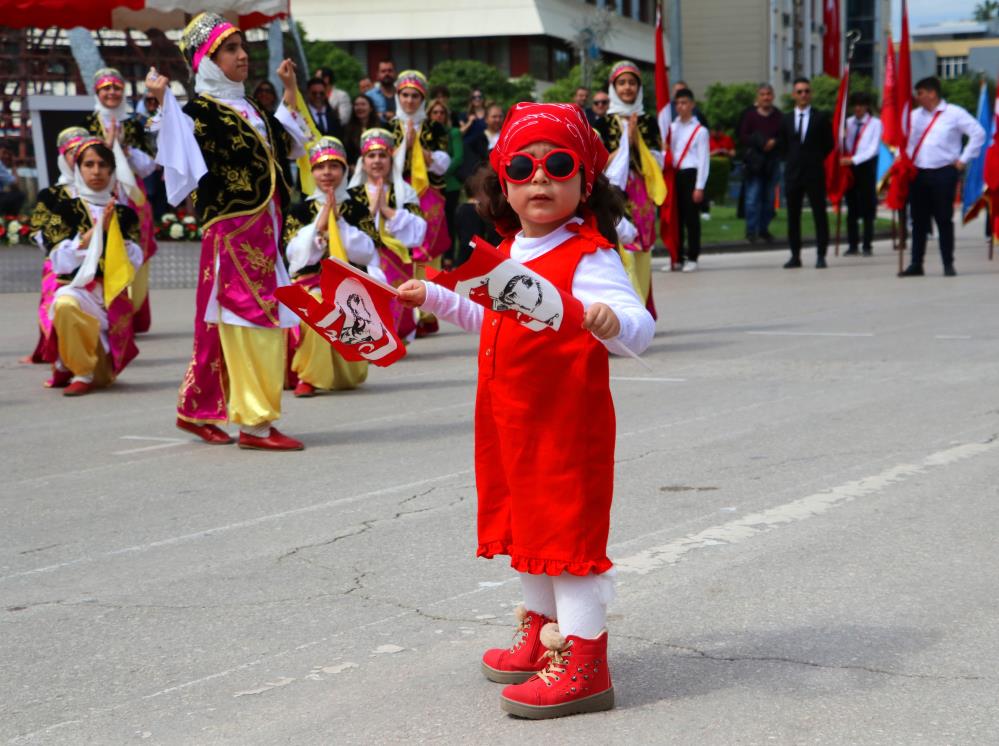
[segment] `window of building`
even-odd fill
[[[959,77],[967,71],[968,56],[950,56],[948,57],[939,57],[937,61],[937,75],[943,79],[951,79]]]

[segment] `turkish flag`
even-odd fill
[[[846,127],[847,93],[849,85],[849,64],[843,73],[838,90],[833,122],[835,147],[826,158],[824,166],[825,168],[827,196],[837,212],[840,210],[840,204],[844,195],[853,185],[853,173],[850,166],[842,165],[840,159],[845,156],[851,155],[846,148]]]
[[[406,355],[406,348],[394,329],[393,317],[389,304],[398,294],[396,290],[346,263],[330,258],[322,262],[320,281],[322,300],[317,300],[303,286],[295,284],[278,288],[275,293],[276,297],[322,337],[347,361],[367,361],[385,368]]]
[[[668,71],[665,59],[663,20],[661,2],[657,8],[655,35],[655,79],[657,119],[663,144],[664,163],[663,176],[667,191],[666,198],[659,209],[659,224],[660,238],[670,254],[672,263],[679,262],[679,220],[672,152],[670,108],[670,91]],[[654,313],[650,286],[650,312]]]
[[[823,11],[823,23],[825,30],[823,37],[823,70],[825,74],[835,78],[839,75],[841,67],[840,55],[841,43],[840,12],[839,0],[824,0]]]
[[[428,273],[429,280],[493,311],[510,318],[533,331],[549,330],[553,332],[581,333],[584,310],[581,302],[570,294],[564,293],[548,279],[503,254],[493,246],[476,235],[472,241],[473,251],[470,257],[456,269],[450,272]]]
[[[882,132],[882,141],[889,147],[900,147],[902,136],[897,97],[898,83],[896,64],[896,57],[890,31],[889,30],[886,46],[884,65],[884,73],[881,91],[882,104],[881,108]]]

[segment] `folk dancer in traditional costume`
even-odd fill
[[[608,112],[605,145],[610,155],[605,171],[610,183],[623,191],[628,198],[629,218],[637,230],[637,236],[633,242],[624,246],[632,251],[634,282],[641,298],[654,315],[651,279],[651,252],[656,240],[657,208],[665,198],[666,190],[662,175],[664,160],[661,135],[655,116],[645,113],[640,71],[633,62],[625,60],[617,63],[611,69],[608,92],[611,102]]]
[[[79,396],[89,393],[96,386],[109,385],[137,354],[132,323],[133,308],[127,293],[128,287],[142,261],[138,216],[129,207],[116,203],[116,157],[101,139],[89,136],[78,144],[75,153],[73,190],[62,187],[49,192],[36,206],[31,222],[37,226],[58,285],[48,312],[57,353],[51,378],[45,385],[52,388],[62,388],[64,396]]]
[[[375,241],[379,256],[379,264],[388,284],[398,286],[414,276],[412,251],[424,244],[428,225],[420,206],[420,201],[416,192],[403,178],[401,166],[394,154],[395,142],[391,132],[380,128],[364,130],[361,136],[360,147],[361,155],[348,189],[349,204],[344,206],[351,222],[367,230]],[[391,304],[397,332],[404,340],[403,329],[411,336],[414,330],[413,311],[393,300]]]
[[[313,296],[321,300],[320,273],[322,260],[331,256],[359,267],[384,283],[385,279],[374,239],[377,235],[368,209],[348,197],[346,182],[348,163],[343,143],[335,137],[323,136],[309,147],[309,160],[316,189],[304,202],[294,208],[289,222],[287,254],[292,282],[306,287]],[[351,390],[367,380],[368,361],[346,361],[316,332],[303,322],[298,329],[287,329],[289,344],[289,378],[296,397],[312,397],[318,390]]]
[[[45,252],[43,231],[49,220],[60,220],[52,210],[52,206],[59,201],[76,197],[74,171],[76,148],[90,135],[84,127],[74,126],[62,130],[57,137],[59,178],[55,184],[40,191],[38,195],[38,205],[32,215],[31,230],[37,244]],[[40,298],[38,309],[39,339],[33,352],[20,361],[27,363],[54,363],[57,358],[56,340],[52,332],[52,322],[49,315],[49,310],[59,285],[57,276],[52,269],[51,259],[47,255],[42,265]]]
[[[444,192],[447,171],[451,161],[449,150],[449,135],[443,124],[426,118],[427,79],[420,71],[406,70],[400,73],[396,81],[396,115],[391,124],[395,140],[394,161],[416,193],[428,227],[422,245],[412,248],[414,276],[419,279],[425,277],[427,264],[440,269],[442,255],[451,248],[451,238],[447,223]],[[422,311],[415,331],[418,338],[438,331],[438,324],[432,315]],[[399,330],[400,336],[406,338],[412,330],[407,327]]]
[[[581,302],[585,309],[582,326],[538,331],[438,286],[413,280],[400,288],[402,302],[424,306],[468,331],[480,331],[475,432],[479,556],[510,555],[512,567],[520,573],[525,605],[518,610],[519,629],[512,648],[487,650],[481,665],[488,679],[508,684],[501,696],[501,708],[518,716],[538,719],[613,708],[613,691],[607,660],[606,606],[613,594],[612,563],[606,554],[614,471],[615,419],[609,384],[609,351],[641,353],[653,338],[654,321],[636,295],[616,251],[615,224],[625,209],[601,173],[609,155],[578,105],[519,103],[511,109],[490,159],[495,173],[485,184],[485,205],[499,231],[512,235],[499,246],[500,252],[523,264]]]
[[[104,140],[109,147],[120,149],[115,158],[120,162],[123,153],[130,168],[127,174],[123,168],[118,168],[119,201],[129,205],[139,215],[144,262],[131,287],[131,296],[135,312],[133,321],[137,334],[148,331],[152,322],[149,297],[149,261],[156,252],[155,225],[152,207],[147,199],[143,180],[155,172],[156,164],[149,148],[144,125],[133,113],[124,97],[125,81],[121,73],[113,68],[102,68],[94,74],[95,110],[86,118],[86,126],[90,133]]]
[[[292,62],[286,59],[276,71],[285,86],[284,101],[272,117],[245,95],[244,82],[248,74],[248,57],[240,30],[218,15],[205,12],[194,18],[182,34],[181,48],[194,73],[196,96],[181,110],[164,77],[151,69],[145,83],[162,104],[149,126],[157,132],[157,162],[163,165],[169,201],[176,205],[191,193],[203,235],[197,294],[193,357],[179,391],[177,426],[211,443],[230,443],[232,438],[219,426],[229,419],[240,426],[239,447],[272,450],[301,450],[302,443],[279,432],[272,424],[280,417],[286,350],[284,329],[298,327],[299,318],[276,300],[275,289],[291,283],[281,253],[283,223],[289,199],[288,159],[304,154],[306,127],[295,107],[296,78]]]

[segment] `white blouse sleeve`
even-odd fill
[[[322,259],[325,252],[325,247],[320,247],[317,241],[316,223],[314,222],[300,228],[288,242],[286,249],[289,273],[293,275],[305,267],[318,262]]]
[[[130,240],[126,240],[125,245],[126,251],[130,262],[137,271],[143,265],[144,256],[142,248],[136,243]]]
[[[425,237],[427,225],[426,220],[404,208],[397,208],[394,216],[388,222],[386,227],[394,237],[410,248],[421,245]]]
[[[337,223],[340,237],[349,260],[355,263],[367,266],[377,262],[378,254],[373,240],[362,230],[347,223],[344,217],[339,217]]]
[[[481,329],[484,315],[484,308],[480,305],[469,300],[448,289],[430,282],[424,282],[428,298],[422,307],[436,316],[469,332],[476,332]]]
[[[661,170],[664,166],[665,158],[664,153],[660,150],[651,149],[650,152],[653,157],[656,161]]]
[[[292,139],[293,142],[288,154],[290,159],[296,159],[306,154],[305,145],[311,138],[310,132],[300,113],[291,111],[282,102],[275,113],[275,117]]]
[[[156,163],[152,156],[138,148],[130,148],[127,157],[129,164],[136,175],[140,178],[145,178],[153,173],[156,169]]]
[[[630,166],[628,153],[626,147],[622,145],[615,152],[605,168],[605,174],[612,185],[618,188],[622,191],[626,189]],[[626,136],[622,133],[622,140]]]
[[[439,176],[445,174],[451,163],[451,157],[447,152],[439,150],[431,151],[431,162],[427,167],[429,172]]]
[[[194,134],[194,121],[185,114],[171,91],[167,90],[161,109],[150,123],[150,129],[157,133],[157,154],[155,162],[163,167],[168,201],[171,205],[179,205],[192,192],[196,189],[200,180],[208,171],[200,148]]]
[[[80,236],[78,235],[71,239],[63,240],[53,248],[49,255],[53,272],[58,275],[70,274],[81,266],[87,249],[80,249]]]
[[[599,301],[610,307],[620,322],[620,332],[617,337],[607,340],[601,340],[610,353],[626,355],[630,352],[636,355],[641,354],[651,342],[655,332],[655,322],[637,296],[616,251],[600,250],[584,255],[577,266],[573,279],[572,294],[582,302],[585,308]]]
[[[697,132],[698,141],[698,158],[695,188],[701,190],[705,188],[709,173],[710,167],[710,145],[708,131],[703,127]]]

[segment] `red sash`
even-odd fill
[[[698,124],[688,139],[688,140],[682,151],[680,156],[676,163],[675,167],[679,170],[685,157],[687,154],[697,134],[702,127],[702,125]]]
[[[935,123],[944,110],[941,109],[935,112],[928,125],[920,137],[920,138],[916,145],[910,158],[914,166],[919,151],[925,139]]]

